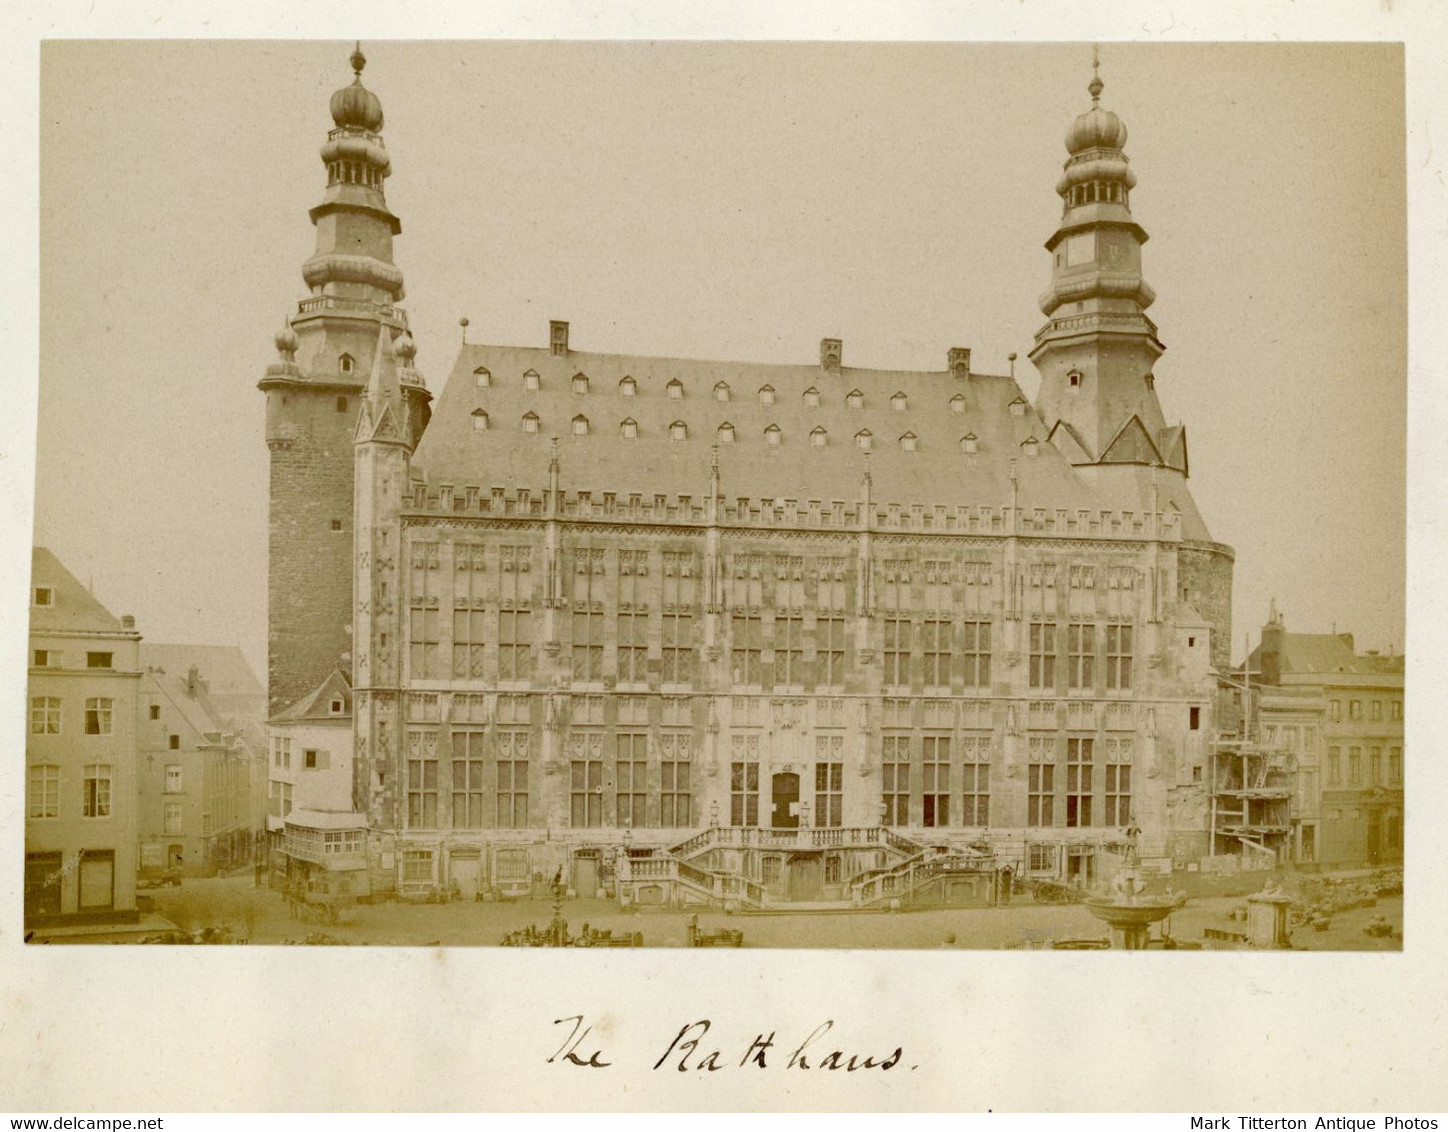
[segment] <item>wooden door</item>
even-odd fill
[[[773,828],[792,829],[799,827],[799,816],[797,811],[799,799],[800,779],[798,774],[786,772],[773,775],[772,784],[772,817],[771,824]]]

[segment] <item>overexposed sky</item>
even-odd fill
[[[1029,396],[1037,385],[1027,355],[1040,315],[1067,126],[1089,105],[1090,45],[584,44],[366,42],[366,84],[382,98],[394,171],[386,193],[404,228],[396,246],[421,368],[436,391],[452,364],[464,315],[471,340],[543,345],[549,318],[568,318],[578,350],[811,363],[821,336],[843,337],[846,364],[943,370],[948,346],[971,346],[977,369],[1005,373],[1009,351]],[[116,612],[132,612],[149,639],[238,643],[265,673],[267,455],[259,381],[284,315],[306,291],[298,268],[314,247],[307,209],[322,200],[328,95],[351,78],[348,43],[47,42],[41,64],[41,362],[35,532]],[[1291,630],[1356,632],[1359,648],[1401,648],[1404,634],[1406,358],[1406,264],[1402,53],[1393,45],[1102,45],[1103,105],[1123,115],[1137,177],[1132,212],[1152,237],[1143,254],[1166,354],[1154,371],[1167,418],[1187,424],[1195,498],[1214,536],[1237,550],[1233,656],[1259,628],[1274,594]]]

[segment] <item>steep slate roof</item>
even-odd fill
[[[159,692],[164,700],[193,732],[192,739],[208,743],[219,743],[222,732],[227,730],[226,723],[219,715],[203,690],[199,689],[195,697],[187,692],[187,672],[175,672],[152,669],[146,672],[146,681]],[[142,695],[147,691],[143,682]]]
[[[126,633],[119,619],[108,611],[75,576],[70,573],[53,553],[46,548],[34,547],[32,557],[32,587],[50,587],[55,591],[53,604],[49,606],[32,606],[30,623],[31,631]]]
[[[345,675],[339,670],[335,670],[317,687],[294,704],[273,715],[273,722],[324,721],[350,721],[352,713],[352,695],[350,685]],[[330,700],[338,695],[344,700],[344,709],[340,715],[330,711]]]
[[[1284,633],[1282,637],[1281,671],[1285,674],[1391,674],[1404,672],[1404,659],[1401,655],[1389,657],[1355,653],[1349,639],[1341,635],[1323,634]],[[1250,654],[1249,665],[1253,671],[1260,671],[1260,645]]]
[[[141,657],[143,665],[183,674],[193,665],[197,667],[213,698],[224,696],[259,696],[264,698],[266,693],[240,648],[232,646],[172,644],[153,644],[148,642],[141,645]]]
[[[723,497],[855,501],[867,462],[854,437],[866,428],[871,434],[872,497],[877,505],[1003,505],[1009,502],[1011,460],[1015,461],[1022,508],[1148,510],[1146,483],[1112,482],[1106,495],[1046,441],[1048,431],[1011,377],[976,374],[962,380],[944,372],[912,372],[710,361],[599,354],[471,344],[462,347],[416,453],[414,467],[433,485],[542,489],[546,485],[551,436],[558,436],[562,490],[601,492],[705,496],[709,485],[712,448],[722,423],[734,425],[735,443],[718,445]],[[1183,515],[1183,537],[1210,538],[1180,477],[1165,471],[1159,475],[1162,508],[1174,499]],[[540,374],[539,390],[525,390],[522,375],[530,369]],[[531,411],[541,420],[536,434],[523,431],[522,418]],[[627,374],[637,382],[636,396],[623,396],[618,385]],[[619,426],[628,417],[637,422],[637,439],[625,439]],[[687,440],[671,440],[669,427],[678,420],[687,425]],[[574,436],[572,422],[581,413],[588,418],[588,435]],[[767,445],[764,431],[773,424],[783,432],[779,446]],[[862,408],[848,408],[845,397],[856,388],[865,394]],[[825,447],[812,446],[809,436],[818,426],[828,430]],[[490,387],[478,389],[474,373],[479,366],[490,371]],[[474,429],[472,417],[479,407],[488,413],[488,429]],[[683,384],[683,399],[670,399],[666,387],[675,379]],[[775,390],[773,405],[762,405],[758,391],[767,384]],[[587,375],[589,393],[573,393],[573,377]],[[713,392],[720,381],[729,385],[730,400],[720,403]],[[898,440],[909,432],[917,437],[914,451],[904,451]],[[973,432],[978,451],[966,454],[960,440]],[[807,406],[803,394],[818,387],[820,405]],[[1039,442],[1034,458],[1021,446],[1032,436]],[[891,402],[901,392],[908,406],[901,412]],[[952,412],[951,400],[963,396],[964,412]],[[1009,408],[1020,400],[1020,416]]]

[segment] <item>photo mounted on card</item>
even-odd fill
[[[24,935],[29,942],[567,948],[1394,951],[1403,947],[1407,251],[1401,44],[245,42],[49,41],[41,49],[41,376],[25,736]],[[675,1061],[718,1040],[747,1061],[752,1031],[704,1037],[686,1014],[654,1035]],[[887,1071],[899,1050],[851,1047],[838,1030],[802,1053]],[[577,1004],[575,1030],[539,1023],[536,1040],[584,1063],[599,1049]]]

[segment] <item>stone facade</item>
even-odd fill
[[[1187,488],[1185,430],[1164,423],[1151,370],[1164,348],[1143,311],[1152,294],[1139,275],[1142,232],[1129,217],[1123,126],[1096,104],[1072,128],[1047,318],[1032,355],[1044,378],[1034,409],[1012,377],[973,371],[968,349],[950,349],[942,373],[850,369],[840,339],[824,340],[818,366],[725,363],[579,353],[559,320],[538,349],[464,345],[434,411],[390,295],[365,296],[373,344],[350,346],[366,373],[347,461],[314,444],[305,472],[330,484],[323,511],[353,484],[349,563],[315,557],[303,586],[334,586],[322,603],[290,593],[272,607],[274,650],[291,648],[290,609],[320,620],[347,593],[354,720],[353,800],[371,828],[372,891],[516,893],[553,874],[583,892],[614,883],[647,900],[649,874],[779,897],[840,899],[922,852],[978,853],[1015,873],[1092,882],[1119,862],[1128,826],[1141,826],[1143,855],[1165,865],[1203,852],[1214,677],[1230,646],[1231,550],[1212,541]],[[278,339],[279,358],[267,380],[275,470],[285,467],[283,394],[334,395],[333,350],[299,362],[308,306],[342,293],[343,280],[308,266],[313,295]],[[273,701],[322,678],[343,638],[334,624],[291,656],[272,658]],[[289,483],[273,487],[273,529],[329,534]]]

